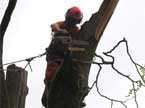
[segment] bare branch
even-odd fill
[[[136,104],[137,108],[139,108],[138,102],[137,99],[137,94],[136,94],[140,87],[144,85],[141,83],[141,81],[136,81],[131,78],[130,77],[129,75],[125,75],[118,70],[114,67],[114,62],[115,58],[107,53],[110,53],[116,49],[122,42],[125,42],[126,44],[126,50],[129,57],[133,64],[136,66],[136,70],[139,74],[143,81],[144,81],[143,76],[140,75],[139,70],[137,67],[138,66],[139,66],[143,69],[145,69],[144,67],[134,62],[129,52],[127,41],[124,37],[124,39],[118,42],[117,45],[114,46],[113,49],[112,49],[109,51],[105,53],[103,53],[107,56],[112,58],[112,62],[104,61],[106,60],[102,59],[104,58],[98,55],[95,56],[99,57],[102,61],[102,63],[98,63],[93,61],[91,62],[85,62],[83,63],[88,63],[97,64],[99,67],[98,73],[97,74],[96,79],[93,84],[90,90],[89,89],[89,93],[90,91],[93,87],[95,83],[96,85],[97,91],[100,96],[106,98],[106,99],[111,101],[111,108],[113,107],[113,102],[118,102],[122,104],[125,108],[126,108],[128,107],[124,104],[129,100],[123,101],[122,101],[114,99],[111,98],[102,94],[99,89],[98,84],[98,79],[102,68],[101,65],[105,65],[110,64],[113,70],[114,70],[120,75],[126,78],[130,81],[132,82],[133,89],[132,87],[131,92],[133,91],[134,97],[133,97]],[[137,84],[138,88],[135,88],[135,83],[137,83],[138,85]],[[139,84],[138,83],[139,82]]]
[[[2,19],[2,21],[0,25],[0,66],[2,64],[2,60],[3,48],[3,41],[4,35],[5,33],[11,18],[12,14],[17,2],[17,0],[9,0],[9,2],[6,10]]]
[[[111,101],[112,102],[118,102],[122,104],[124,104],[122,105],[126,107],[124,108],[127,108],[127,106],[123,103],[124,102],[119,100],[113,99],[102,94],[101,93],[99,90],[98,83],[98,79],[102,68],[100,64],[99,66],[99,70],[96,77],[96,86],[98,94],[102,97],[106,98],[106,99]],[[112,103],[111,106],[112,108]]]
[[[134,94],[134,98],[137,108],[139,108],[139,106],[137,100],[136,90],[135,87],[134,82],[132,82]]]

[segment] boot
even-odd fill
[[[41,100],[43,106],[46,107],[47,107],[47,99],[48,91],[47,87],[45,87]]]
[[[80,105],[81,107],[85,107],[86,106],[86,102],[85,104],[84,100],[88,93],[89,87],[83,87],[81,88],[80,89]]]
[[[81,103],[81,107],[85,107],[86,105],[86,104],[83,100]]]
[[[43,106],[46,107],[47,107],[48,99],[48,92],[50,88],[50,81],[47,81],[47,85],[45,87],[41,100]],[[45,83],[46,85],[46,82]]]

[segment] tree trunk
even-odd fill
[[[27,71],[25,71],[25,70],[21,68],[14,65],[14,64],[9,66],[8,65],[7,71],[6,80],[8,99],[10,107],[11,108],[24,108],[25,106],[25,99],[28,92],[27,83]]]

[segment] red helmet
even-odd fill
[[[74,6],[69,9],[68,10],[66,13],[66,18],[69,17],[76,18],[74,19],[79,20],[79,24],[80,23],[83,17],[83,14],[79,8],[75,6]]]

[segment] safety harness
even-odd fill
[[[63,48],[64,52],[67,51],[74,52],[75,51],[79,52],[80,50],[81,52],[87,50],[85,49],[89,46],[89,42],[80,40],[76,40],[72,39],[73,38],[69,35],[67,36],[53,36],[52,41],[55,43],[53,44],[61,43],[59,44],[63,45],[64,49]]]

